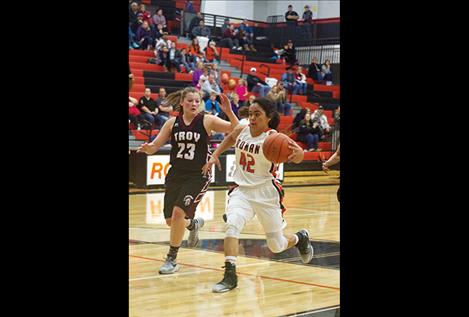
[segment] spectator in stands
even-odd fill
[[[256,96],[254,95],[250,95],[248,99],[244,104],[244,106],[248,107],[249,109],[249,106],[253,104],[255,99],[256,99]]]
[[[243,46],[246,51],[251,51],[255,52],[258,51],[254,48],[253,44],[254,38],[254,33],[253,29],[249,26],[249,23],[245,18],[242,23],[241,23],[239,27],[239,31],[241,32],[242,38],[244,42],[244,46]]]
[[[205,80],[201,87],[201,91],[202,91],[204,95],[203,96],[204,101],[206,101],[208,99],[209,99],[211,93],[216,93],[214,94],[218,95],[221,93],[220,88],[215,81],[214,76],[212,75],[208,75],[208,80]]]
[[[140,12],[143,16],[143,21],[147,21],[151,28],[153,24],[153,23],[150,12],[146,11],[146,7],[145,4],[141,3],[139,9],[139,14]]]
[[[169,48],[167,64],[166,66],[168,69],[168,70],[173,72],[175,70],[173,69],[177,69],[180,73],[180,69],[178,69],[178,65],[179,66],[177,59],[176,61],[176,52],[177,54],[176,44],[177,43],[173,42],[171,43],[171,47]]]
[[[305,116],[308,111],[308,109],[304,108],[302,108],[299,113],[297,113],[293,121],[292,126],[292,130],[297,130],[301,121],[305,118]]]
[[[239,119],[239,124],[244,125],[248,125],[249,123],[249,107],[245,106],[243,106],[239,108],[238,112],[238,116],[240,120]]]
[[[318,62],[317,57],[313,57],[311,64],[309,65],[308,72],[308,76],[313,79],[317,81],[317,82],[321,82],[322,80],[321,66]]]
[[[200,75],[199,81],[196,87],[197,88],[200,90],[202,86],[208,79],[210,74],[211,68],[209,66],[205,66],[203,69],[203,71],[202,75]]]
[[[285,62],[291,67],[297,65],[296,50],[293,43],[290,39],[287,44],[284,48],[284,52],[285,51],[282,57],[286,58],[285,59]]]
[[[209,101],[208,99],[205,103],[205,111],[213,115],[214,115],[218,116],[221,111],[219,106],[219,102],[216,100],[217,96],[217,94],[215,93],[211,93],[210,96]]]
[[[326,83],[330,82],[331,84],[332,80],[332,71],[330,65],[330,60],[328,59],[327,58],[321,68],[322,78],[323,76],[323,81],[326,81]]]
[[[188,53],[189,57],[189,61],[196,64],[196,63],[201,62],[204,60],[204,54],[205,54],[201,49],[199,44],[199,40],[196,38],[195,37],[192,41],[192,42],[189,47]]]
[[[138,102],[136,99],[129,96],[129,121],[134,127],[138,127],[139,126],[139,122],[138,119],[141,115],[141,113],[139,109],[137,108]]]
[[[221,32],[222,34],[226,31],[225,30],[229,28],[231,24],[230,25],[230,20],[229,18],[225,18],[224,20],[224,24],[221,27]]]
[[[288,10],[285,14],[285,20],[287,25],[291,25],[295,26],[297,25],[297,21],[299,18],[299,16],[297,12],[293,11],[293,7],[292,5],[288,5]]]
[[[185,11],[191,13],[195,13],[195,10],[193,5],[192,0],[187,0],[185,6]]]
[[[238,114],[239,109],[241,106],[240,101],[239,103],[239,98],[238,94],[234,93],[232,93],[231,96],[232,97],[231,102],[231,106],[234,113],[237,117],[239,117]]]
[[[169,70],[168,65],[170,63],[169,58],[169,52],[171,45],[172,47],[172,42],[168,39],[168,35],[165,33],[162,38],[160,38],[157,42],[155,46],[155,55],[157,58],[157,63],[165,68],[165,70]]]
[[[276,105],[277,109],[278,112],[284,115],[290,115],[291,110],[292,106],[291,104],[287,102],[287,95],[282,82],[279,82],[276,86],[272,87],[272,90],[268,93],[266,97],[270,100]]]
[[[309,5],[305,5],[304,8],[304,12],[302,18],[298,21],[303,21],[304,24],[308,24],[308,25],[312,24],[313,17],[313,13],[310,9],[310,7]]]
[[[312,120],[314,120],[318,121],[320,129],[321,129],[321,135],[328,134],[330,133],[330,126],[328,122],[327,116],[324,113],[324,108],[321,104],[312,114]]]
[[[159,40],[166,32],[166,34],[168,33],[163,30],[163,25],[159,23],[153,31],[153,37],[157,40]]]
[[[211,63],[219,63],[219,54],[214,41],[210,41],[208,46],[205,49],[205,56],[206,62]]]
[[[192,40],[194,37],[192,34],[192,30],[196,27],[200,25],[200,21],[203,20],[203,17],[201,12],[197,12],[195,17],[191,20],[189,27],[189,36]]]
[[[178,72],[181,72],[181,67],[179,66],[183,65],[185,67],[186,73],[192,73],[195,69],[194,63],[190,63],[188,60],[188,57],[186,48],[182,48],[181,50],[176,50],[175,62]]]
[[[168,68],[169,58],[169,49],[166,45],[162,45],[158,51],[158,59],[159,61],[158,65],[163,66],[163,67],[165,71],[169,71],[170,69]]]
[[[199,42],[199,45],[202,51],[204,50],[208,43],[209,39],[211,35],[210,29],[206,26],[204,24],[204,20],[199,21],[199,26],[195,27],[192,31],[193,36],[197,38]]]
[[[203,64],[202,62],[198,62],[196,65],[196,69],[195,70],[192,74],[193,75],[192,80],[192,84],[195,88],[199,82],[200,78],[203,73]]]
[[[250,69],[250,73],[247,77],[248,89],[250,92],[259,93],[260,97],[265,97],[268,92],[269,92],[271,88],[267,84],[266,82],[262,80],[257,76],[257,71],[254,67]]]
[[[200,103],[198,108],[198,112],[204,112],[205,110],[205,101],[202,99],[203,93],[202,91],[198,91],[200,98]]]
[[[170,115],[170,114],[173,110],[173,107],[170,105],[165,105],[164,103],[166,99],[166,93],[167,95],[165,88],[160,88],[159,91],[159,96],[156,102],[159,111],[158,116],[159,123],[160,122],[162,122],[161,126],[162,125],[169,119]]]
[[[284,86],[290,93],[294,95],[298,93],[299,86],[296,82],[295,74],[293,73],[293,69],[294,68],[291,67],[287,68],[287,72],[281,76],[281,81],[283,82]]]
[[[153,44],[154,44],[154,40],[151,35],[151,30],[149,25],[148,22],[144,21],[137,31],[136,34],[136,38],[138,42],[142,49],[150,50],[151,49]]]
[[[137,43],[136,36],[132,31],[130,25],[129,26],[129,49],[137,49],[141,46]]]
[[[129,13],[129,23],[131,24],[135,24],[133,23],[137,22],[137,16],[139,12],[139,8],[137,3],[136,2],[132,2],[130,6]]]
[[[145,129],[150,129],[152,125],[156,122],[156,118],[159,111],[156,101],[151,97],[151,92],[150,88],[146,88],[144,94],[140,99],[137,107],[140,111],[142,115],[142,119],[146,121],[145,124]],[[155,124],[159,130],[161,121]]]
[[[222,92],[223,92],[223,90],[221,86],[220,71],[218,67],[218,63],[213,63],[210,70],[209,74],[212,74],[214,77],[216,82],[219,86]]]
[[[240,102],[243,104],[244,104],[248,95],[248,90],[246,81],[243,79],[241,77],[238,81],[238,83],[235,89],[236,94],[238,94]]]
[[[304,118],[299,122],[299,126],[297,130],[298,140],[307,144],[307,149],[304,151],[316,151],[318,148],[318,144],[320,137],[320,129],[317,120],[311,119],[311,115],[308,113],[306,113]]]
[[[299,66],[295,75],[296,85],[297,83],[298,89],[298,94],[301,95],[306,95],[307,86],[306,77],[307,76],[302,73],[302,68],[303,67]]]
[[[299,16],[297,12],[293,11],[293,6],[289,4],[288,9],[288,10],[285,14],[285,19],[287,27],[287,36],[292,39],[295,34],[296,27]]]
[[[304,8],[304,12],[302,18],[298,20],[303,22],[303,30],[307,37],[307,39],[311,39],[312,38],[311,27],[313,17],[313,13],[310,9],[309,5],[305,5]]]
[[[236,27],[232,24],[230,26],[223,31],[222,39],[219,43],[220,46],[224,46],[233,49],[241,50],[239,40],[237,37],[238,30],[234,28]]]
[[[138,29],[142,26],[143,22],[143,14],[139,13],[138,13],[134,22],[132,22],[130,26],[133,33],[136,34]]]
[[[163,14],[163,10],[160,8],[158,8],[152,18],[154,25],[162,24],[164,32],[169,32],[167,27],[166,20],[165,16]]]
[[[272,54],[272,55],[271,59],[275,62],[281,58],[285,52],[285,50],[283,49],[278,49],[274,47],[274,44],[271,44]],[[285,44],[285,48],[287,48],[287,44]]]

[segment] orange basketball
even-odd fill
[[[270,161],[274,163],[283,163],[287,161],[289,156],[293,151],[288,147],[290,138],[286,135],[282,133],[273,133],[265,139],[262,147],[264,156]]]
[[[234,89],[236,86],[236,81],[234,79],[230,79],[228,83],[228,87],[231,89]]]

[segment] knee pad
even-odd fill
[[[288,244],[288,240],[284,237],[282,232],[281,231],[277,231],[277,232],[270,233],[266,233],[267,247],[274,253],[279,253],[287,249]]]
[[[240,216],[233,214],[234,215],[227,216],[227,219],[225,227],[225,237],[231,237],[239,239],[240,234],[244,226],[244,221]]]

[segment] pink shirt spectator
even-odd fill
[[[248,97],[244,95],[248,92],[248,91],[246,86],[236,86],[235,91],[236,93],[239,97],[240,102],[243,103],[246,99]]]

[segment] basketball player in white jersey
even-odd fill
[[[265,232],[268,248],[275,253],[279,253],[294,246],[298,247],[303,263],[309,263],[313,256],[313,250],[309,240],[309,234],[307,230],[303,229],[294,234],[283,233],[282,226],[281,193],[273,175],[275,171],[273,163],[267,160],[263,154],[262,147],[264,141],[269,134],[277,133],[274,129],[278,126],[280,118],[272,103],[267,98],[257,98],[249,108],[249,125],[238,125],[223,141],[214,153],[208,163],[203,167],[202,172],[207,174],[215,163],[220,168],[219,156],[231,147],[235,145],[236,167],[233,178],[237,186],[229,192],[229,197],[226,210],[226,221],[224,245],[225,261],[225,271],[223,280],[215,285],[211,291],[217,293],[226,292],[237,287],[236,264],[238,252],[238,241],[240,234],[246,223],[256,215]],[[304,152],[294,141],[290,141],[289,148],[294,152],[287,158],[292,162],[298,164],[304,159]]]

